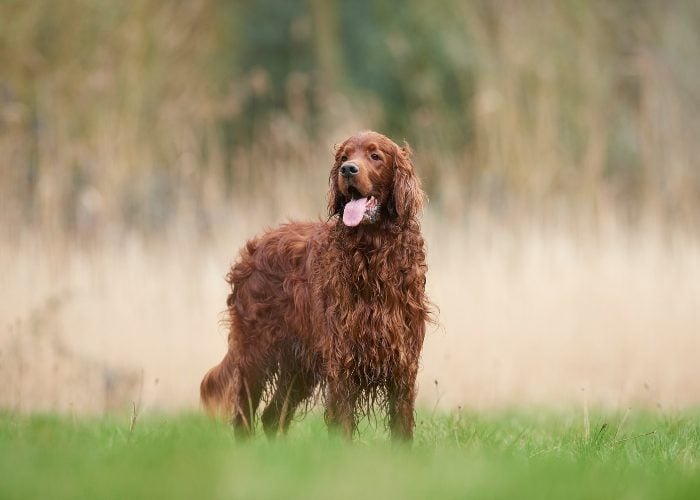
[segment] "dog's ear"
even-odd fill
[[[404,140],[404,147],[395,146],[394,151],[394,176],[392,193],[389,200],[388,207],[389,214],[401,222],[406,222],[416,217],[421,213],[425,197],[420,180],[417,176],[411,159],[412,153],[409,145]]]
[[[344,144],[334,146],[335,153],[334,158],[334,163],[329,175],[329,189],[327,197],[328,211],[329,217],[342,214],[343,204],[344,200],[338,186],[338,174],[341,162],[340,159],[342,155],[341,151],[342,151]]]

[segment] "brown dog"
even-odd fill
[[[289,223],[248,241],[226,279],[233,288],[227,300],[230,323],[227,354],[220,364],[208,371],[201,384],[201,398],[209,413],[222,413],[231,418],[238,435],[250,433],[260,399],[268,401],[261,420],[268,436],[286,430],[295,409],[320,389],[325,401],[327,425],[350,437],[356,428],[357,418],[368,413],[377,403],[387,410],[392,437],[411,439],[414,426],[415,382],[429,308],[424,292],[426,269],[424,246],[418,219],[425,198],[410,158],[409,146],[400,147],[386,137],[373,131],[355,134],[338,147],[330,175],[329,222]]]

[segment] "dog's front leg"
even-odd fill
[[[412,370],[403,373],[400,377],[395,377],[388,387],[389,407],[389,422],[392,439],[406,441],[411,441],[413,437],[413,432],[415,424],[414,409],[414,405],[416,394],[415,382],[416,376],[416,370]]]
[[[327,384],[325,419],[330,432],[340,434],[347,439],[351,439],[356,427],[355,410],[355,406],[357,399],[358,391],[354,384],[344,380],[330,379]]]

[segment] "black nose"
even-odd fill
[[[348,178],[355,176],[359,173],[359,167],[354,163],[347,162],[342,164],[340,168],[340,172],[343,177]]]

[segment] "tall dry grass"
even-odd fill
[[[459,224],[447,224],[440,215],[428,212],[424,221],[429,254],[429,294],[439,309],[439,327],[427,335],[420,377],[420,402],[425,405],[465,406],[480,408],[518,404],[580,404],[584,390],[589,402],[621,407],[640,405],[676,408],[700,404],[698,352],[700,345],[700,249],[696,240],[678,232],[670,235],[653,227],[632,232],[611,222],[602,231],[573,233],[567,226],[501,223],[475,214]],[[201,374],[220,359],[226,348],[226,332],[220,321],[227,290],[223,277],[244,238],[261,230],[271,219],[246,213],[231,212],[216,241],[202,244],[175,236],[152,244],[137,238],[91,250],[55,247],[50,240],[26,239],[16,246],[5,243],[0,264],[4,290],[0,308],[3,327],[0,337],[1,406],[22,410],[41,409],[83,411],[128,410],[130,401],[142,401],[144,407],[170,410],[196,407]],[[312,217],[313,211],[297,215]]]

